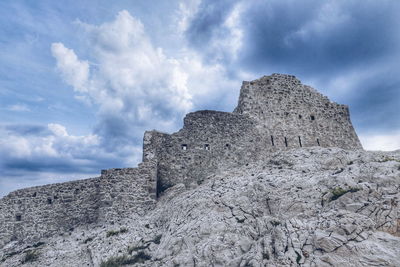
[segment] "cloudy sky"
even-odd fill
[[[365,149],[374,150],[400,150],[400,1],[340,0],[268,0],[260,1],[236,0],[175,0],[161,1],[136,0],[24,1],[2,0],[0,7],[0,196],[17,188],[87,177],[97,176],[101,169],[134,166],[141,160],[142,137],[144,130],[156,129],[171,133],[181,127],[184,113],[200,109],[232,111],[236,104],[242,80],[251,80],[276,72],[296,75],[304,83],[313,86],[334,101],[349,105],[353,123]]]

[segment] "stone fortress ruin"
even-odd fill
[[[166,189],[177,184],[182,183],[189,187],[195,186],[220,169],[244,165],[265,158],[275,151],[312,146],[335,147],[346,149],[363,149],[351,123],[348,106],[334,103],[311,87],[304,85],[292,75],[273,74],[250,82],[243,82],[237,107],[233,112],[224,112],[205,110],[186,114],[182,130],[172,134],[162,133],[154,130],[145,132],[143,143],[143,162],[136,168],[130,168],[103,170],[100,177],[63,183],[35,187],[14,191],[0,200],[0,248],[13,240],[32,241],[48,236],[72,230],[77,227],[95,223],[110,222],[136,214],[142,215],[155,206],[158,199]]]

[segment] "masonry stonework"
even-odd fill
[[[69,231],[78,226],[112,221],[128,217],[133,213],[143,215],[156,204],[156,200],[167,188],[181,182],[190,187],[195,186],[221,168],[240,166],[264,158],[275,151],[309,146],[337,147],[348,149],[363,149],[351,124],[348,107],[330,101],[311,87],[304,85],[292,75],[274,74],[250,82],[243,82],[237,107],[233,112],[224,112],[204,110],[186,114],[182,130],[172,134],[162,133],[154,130],[145,132],[143,142],[143,162],[136,168],[111,169],[103,171],[100,177],[64,183],[29,188],[15,191],[0,200],[0,248],[12,240],[33,241],[44,237]]]
[[[198,183],[216,171],[220,166],[227,167],[232,167],[260,159],[274,151],[293,148],[317,146],[328,147],[339,147],[345,149],[363,149],[350,121],[349,110],[347,106],[334,103],[311,87],[304,85],[292,75],[274,74],[249,82],[243,82],[237,107],[234,112],[200,111],[190,113],[185,117],[183,129],[170,135],[153,131],[145,133],[144,152],[144,161],[156,159],[158,167],[158,192],[178,183],[183,183],[188,186]]]
[[[95,223],[112,222],[135,213],[139,215],[144,215],[146,211],[153,208],[155,204],[156,177],[155,166],[151,163],[145,163],[136,168],[111,169],[103,171],[100,177],[22,189],[12,192],[0,200],[0,248],[7,243],[14,240],[33,242],[41,238],[70,231],[79,226]]]

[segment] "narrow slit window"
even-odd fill
[[[318,146],[320,146],[320,142],[318,138],[317,137],[317,142]]]
[[[288,144],[287,139],[288,138],[284,137],[285,146],[288,147]]]
[[[298,115],[299,119],[302,119],[302,115]]]
[[[182,150],[187,150],[187,144],[182,144],[181,147]]]
[[[299,136],[298,135],[299,145],[301,148],[302,146],[301,137]]]
[[[274,139],[272,135],[271,136],[271,143],[273,147],[274,145]]]
[[[204,147],[205,150],[210,150],[210,148],[209,144],[205,144]]]

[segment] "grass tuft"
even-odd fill
[[[345,194],[349,192],[356,192],[360,190],[361,189],[355,188],[344,189],[340,187],[336,187],[331,191],[332,195],[330,199],[330,201],[332,201],[336,200]]]
[[[125,233],[129,231],[125,228],[121,228],[120,230],[111,230],[106,233],[106,237],[108,237],[118,235],[122,233]]]
[[[39,253],[37,251],[33,250],[29,250],[25,252],[25,255],[22,261],[23,264],[28,262],[32,262],[37,260],[39,256]]]
[[[129,265],[133,264],[142,263],[151,259],[151,256],[150,256],[143,252],[138,252],[135,256],[131,256],[125,255],[122,256],[112,257],[105,261],[101,262],[100,267],[116,267],[125,265]]]

